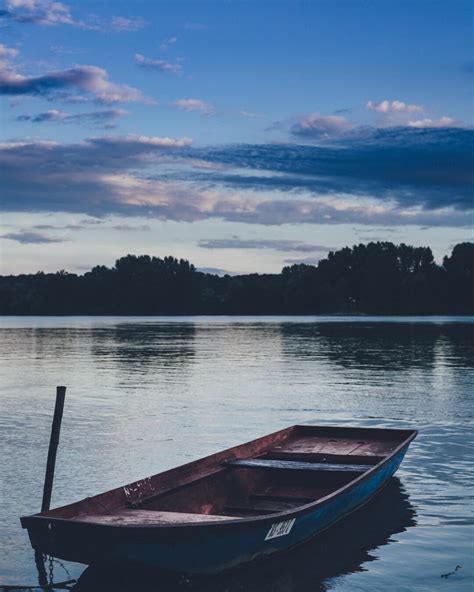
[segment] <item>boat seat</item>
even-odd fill
[[[305,462],[285,460],[255,459],[240,459],[238,460],[228,461],[226,465],[239,468],[294,470],[305,471],[332,472],[341,472],[362,473],[367,471],[372,467],[368,465],[344,464]]]
[[[215,522],[227,520],[238,519],[238,517],[230,516],[200,514],[176,512],[146,510],[128,509],[122,509],[106,514],[82,514],[71,519],[77,522],[84,522],[101,524],[130,526],[174,524],[204,522]]]
[[[302,505],[300,502],[278,502],[271,500],[250,499],[249,501],[244,501],[232,503],[224,508],[225,511],[234,512],[234,511],[238,514],[243,512],[247,512],[261,514],[270,514],[292,510]]]

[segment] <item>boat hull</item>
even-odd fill
[[[266,555],[285,551],[303,543],[366,503],[384,487],[399,467],[408,448],[407,444],[384,462],[353,482],[351,486],[306,507],[278,516],[267,516],[252,520],[236,521],[232,523],[149,527],[132,527],[124,528],[64,521],[45,522],[41,527],[28,528],[32,546],[55,557],[87,564],[114,563],[123,562],[185,573],[217,573]]]

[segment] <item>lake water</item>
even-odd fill
[[[474,392],[474,318],[268,317],[113,318],[109,317],[8,317],[0,319],[0,439],[1,445],[0,584],[37,585],[37,572],[27,534],[20,527],[19,516],[39,511],[56,385],[65,384],[68,388],[51,506],[63,505],[296,423],[416,428],[419,432],[394,480],[374,501],[308,544],[285,555],[219,578],[170,580],[161,574],[113,573],[87,569],[76,590],[160,590],[311,592],[328,590],[342,592],[393,590],[401,592],[450,590],[455,592],[473,590],[473,494],[472,399]],[[54,581],[80,577],[85,566],[55,563]]]

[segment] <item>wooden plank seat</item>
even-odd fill
[[[386,456],[341,455],[320,453],[281,451],[274,451],[272,450],[259,457],[260,458],[272,460],[298,460],[306,462],[320,462],[338,464],[349,464],[370,465],[374,465],[383,460]]]
[[[239,517],[215,515],[174,512],[130,509],[123,509],[107,514],[82,514],[71,519],[78,522],[83,522],[122,526],[161,525],[183,523],[189,523],[230,520],[230,519]]]
[[[291,503],[297,505],[302,505],[307,504],[313,502],[316,498],[312,497],[296,496],[289,496],[280,494],[258,493],[252,493],[249,497],[252,499],[261,500],[265,500],[270,501]]]
[[[293,509],[303,504],[296,502],[283,502],[254,499],[247,501],[237,501],[225,507],[223,511],[230,512],[241,513],[264,514],[268,514],[281,512]]]
[[[274,469],[287,470],[311,471],[326,472],[345,472],[360,473],[365,472],[371,468],[370,465],[342,464],[307,462],[284,460],[258,459],[240,459],[227,462],[226,465],[238,468],[265,469],[276,470]]]
[[[333,491],[333,488],[329,487],[324,488],[311,485],[298,485],[281,483],[276,485],[276,484],[264,486],[263,489],[257,489],[251,492],[249,497],[253,498],[270,499],[274,499],[277,501],[297,501],[303,504],[313,501],[325,496]]]

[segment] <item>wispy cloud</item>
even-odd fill
[[[139,155],[150,152],[157,152],[161,154],[163,150],[177,149],[186,147],[191,145],[192,140],[186,137],[178,138],[174,138],[155,136],[142,136],[131,135],[127,136],[104,136],[100,138],[92,138],[88,141],[90,146],[93,148],[101,147],[111,149],[115,155],[118,149],[122,156],[127,157],[133,154]],[[106,161],[110,153],[105,156]]]
[[[291,265],[299,264],[312,265],[317,265],[320,261],[321,257],[306,257],[304,258],[292,258],[286,259],[285,258],[284,263]]]
[[[86,50],[82,48],[64,46],[60,45],[51,45],[49,48],[50,52],[56,55],[77,55],[86,53]]]
[[[5,8],[2,15],[20,23],[26,23],[44,26],[49,26],[62,24],[71,25],[76,24],[71,15],[70,8],[66,5],[59,2],[47,0],[5,0],[4,4]]]
[[[16,117],[16,121],[29,121],[35,123],[55,122],[74,123],[91,123],[97,126],[104,126],[108,127],[118,118],[130,113],[122,109],[114,109],[102,110],[72,114],[57,110],[52,109],[35,115],[23,114]]]
[[[178,109],[187,112],[197,112],[204,116],[212,116],[216,114],[216,110],[212,104],[205,102],[199,99],[192,98],[176,99],[171,105]]]
[[[344,117],[340,115],[330,115],[326,116],[315,113],[310,114],[301,118],[291,127],[290,131],[293,136],[305,139],[321,139],[328,138],[342,134],[356,127]]]
[[[251,119],[264,117],[265,116],[261,113],[258,113],[245,110],[240,110],[239,113],[242,117],[250,118]]]
[[[133,32],[140,30],[146,26],[146,21],[141,17],[126,18],[121,16],[113,16],[110,22],[110,29],[114,31],[121,32],[123,31],[126,32],[130,31]]]
[[[18,23],[52,27],[50,26],[66,25],[91,30],[106,32],[138,31],[146,25],[146,21],[140,17],[129,18],[120,16],[114,16],[109,19],[102,18],[96,15],[89,15],[84,19],[73,18],[70,5],[52,0],[5,0],[3,9],[0,13],[0,17],[7,18]]]
[[[209,239],[199,241],[198,246],[207,249],[268,249],[287,252],[328,252],[335,249],[334,247],[328,247],[324,245],[312,244],[297,240],[273,239],[242,239],[238,237],[221,239]]]
[[[147,58],[143,55],[137,52],[134,56],[134,62],[140,67],[145,69],[158,71],[175,74],[176,75],[181,73],[182,67],[179,63],[171,63],[161,59],[155,59]]]
[[[169,48],[171,46],[175,44],[178,40],[179,39],[175,36],[171,36],[163,40],[161,44],[160,43],[160,48],[161,50],[165,50]]]
[[[46,244],[64,242],[68,239],[62,238],[49,236],[43,233],[25,230],[25,231],[12,232],[1,235],[0,234],[0,238],[5,239],[11,240],[23,244]]]
[[[377,103],[369,100],[366,105],[367,109],[372,110],[376,112],[385,114],[390,113],[400,113],[409,114],[413,113],[422,112],[424,108],[420,105],[414,104],[408,104],[402,101],[398,100],[384,100]]]
[[[122,224],[118,225],[115,225],[111,227],[114,230],[122,232],[146,232],[151,231],[151,227],[148,225],[138,225],[136,226],[128,224]]]
[[[85,227],[81,226],[83,225],[71,224],[61,226],[59,226],[48,224],[38,224],[33,226],[32,227],[33,230],[76,230],[74,231],[80,230]]]
[[[80,219],[80,224],[89,225],[93,226],[102,225],[104,222],[104,220],[99,218],[85,218],[81,220]]]
[[[449,117],[444,116],[438,119],[425,118],[420,120],[414,120],[408,122],[408,126],[414,128],[444,128],[459,127],[462,125],[455,120]]]
[[[10,47],[5,46],[4,44],[0,44],[0,65],[14,58],[19,54],[18,49]]]
[[[61,121],[68,117],[67,113],[57,110],[53,109],[38,114],[34,116],[33,115],[23,114],[16,117],[16,121],[29,121],[37,123],[48,122]]]
[[[125,84],[118,84],[110,81],[106,70],[92,65],[78,65],[68,69],[50,72],[39,76],[25,76],[17,72],[13,68],[0,64],[0,94],[4,95],[17,96],[23,95],[40,96],[50,99],[57,99],[68,100],[68,98],[75,99],[70,90],[82,92],[97,102],[106,104],[130,102],[153,102],[148,98],[144,97],[138,89]]]

